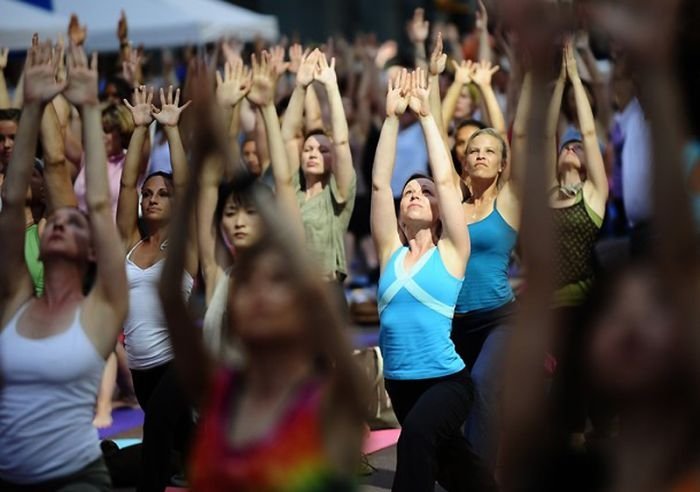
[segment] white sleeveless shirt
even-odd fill
[[[0,335],[0,368],[4,386],[0,392],[0,478],[19,484],[32,484],[69,475],[80,470],[101,456],[97,429],[92,424],[96,399],[105,362],[85,333],[80,322],[80,307],[68,329],[60,333],[40,339],[25,338],[17,332],[17,322],[32,300],[18,310]]]
[[[139,241],[129,252],[126,257],[126,269],[129,291],[129,310],[124,324],[125,344],[129,368],[139,370],[144,370],[159,366],[173,359],[173,353],[166,321],[163,313],[160,299],[158,295],[158,286],[164,263],[163,258],[148,268],[143,269],[130,260],[131,256],[134,250],[143,242]],[[193,278],[185,271],[182,287],[184,298],[188,298],[193,285]]]

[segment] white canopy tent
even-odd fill
[[[30,46],[33,33],[37,33],[43,38],[57,39],[58,33],[65,33],[68,23],[68,17],[60,14],[51,13],[37,7],[16,0],[0,0],[0,47],[6,47],[12,50],[25,50]]]
[[[234,36],[246,42],[258,36],[268,40],[275,40],[278,35],[277,19],[273,16],[262,15],[216,0],[52,0],[52,12],[18,0],[0,0],[0,45],[14,49],[26,49],[30,43],[32,34],[37,31],[42,38],[56,38],[58,32],[66,33],[70,14],[78,14],[81,23],[88,26],[87,50],[116,51],[119,47],[116,35],[116,26],[122,10],[126,12],[129,28],[129,38],[136,45],[142,44],[147,48],[153,48],[191,44],[201,44],[214,41],[223,36]]]
[[[142,44],[147,48],[151,48],[192,44],[201,44],[212,41],[224,34],[230,33],[243,40],[250,40],[259,34],[267,39],[275,39],[278,31],[276,18],[257,14],[216,0],[124,0],[108,1],[86,0],[53,0],[53,11],[66,17],[75,12],[79,16],[81,24],[88,24],[88,36],[87,45],[89,50],[108,51],[117,50],[116,25],[122,10],[126,12],[129,28],[129,38],[136,45]]]

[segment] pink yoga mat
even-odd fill
[[[369,438],[364,442],[363,450],[365,454],[371,454],[394,445],[398,441],[400,434],[400,429],[386,429],[384,430],[371,431]]]

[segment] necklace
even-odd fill
[[[567,198],[574,198],[581,190],[583,186],[583,181],[578,183],[569,185],[561,185],[558,187],[560,194]]]
[[[167,249],[168,243],[168,239],[165,239],[160,245],[159,247],[160,251],[164,251]]]

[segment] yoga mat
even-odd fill
[[[394,445],[396,444],[399,438],[401,430],[399,429],[382,429],[384,430],[371,431],[369,438],[364,442],[363,451],[366,454],[371,454]]]
[[[121,449],[141,443],[142,441],[141,439],[131,438],[127,438],[123,439],[114,439],[113,442]]]
[[[143,425],[144,415],[142,410],[125,407],[113,410],[112,414],[113,422],[111,426],[103,429],[99,429],[99,439],[106,439],[110,437]]]

